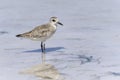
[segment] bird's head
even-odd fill
[[[62,26],[64,25],[60,22],[59,21],[57,17],[51,17],[50,20],[50,22],[56,25],[57,24],[62,25]]]

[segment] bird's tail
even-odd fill
[[[24,37],[25,38],[26,37],[30,37],[31,36],[31,32],[33,31],[31,31],[21,34],[16,35],[16,37]]]
[[[22,34],[18,34],[18,35],[15,36],[17,37],[22,37]]]

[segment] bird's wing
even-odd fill
[[[30,32],[30,36],[33,37],[37,37],[38,38],[47,36],[47,35],[49,31],[49,24],[45,24],[45,25],[38,26],[31,31]]]
[[[46,37],[49,33],[49,26],[51,25],[47,24],[42,25],[38,26],[37,27],[30,31],[22,34],[16,35],[18,37],[31,38],[37,38]]]

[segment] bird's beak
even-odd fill
[[[63,26],[64,25],[60,22],[57,22],[58,24]]]

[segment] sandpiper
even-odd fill
[[[56,31],[57,27],[57,24],[64,25],[60,22],[59,21],[57,17],[51,17],[48,23],[38,26],[32,30],[28,32],[24,32],[26,33],[16,35],[16,37],[21,37],[26,38],[37,41],[41,41],[41,45],[42,55],[42,63],[46,62],[45,61],[45,41],[51,37]]]

